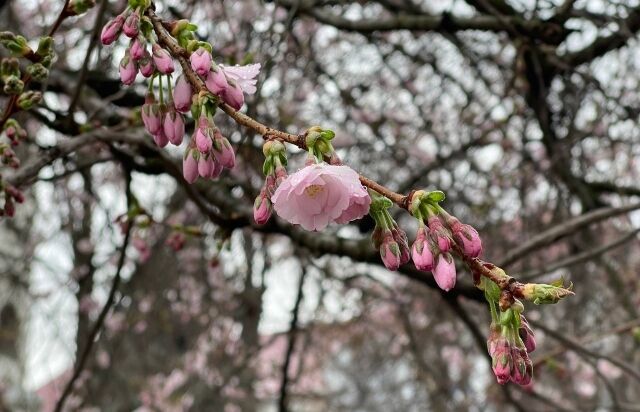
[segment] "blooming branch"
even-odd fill
[[[495,265],[480,260],[482,242],[477,231],[446,212],[440,204],[446,198],[443,192],[417,190],[405,195],[393,191],[343,165],[332,144],[335,133],[317,126],[295,135],[269,127],[239,111],[244,104],[244,95],[255,93],[260,64],[230,67],[213,61],[211,44],[196,39],[194,32],[196,27],[186,20],[164,22],[155,13],[149,0],[130,0],[128,8],[105,26],[101,37],[104,44],[113,43],[122,32],[132,40],[120,64],[120,76],[123,84],[132,84],[139,72],[150,79],[148,93],[141,111],[145,127],[159,147],[182,142],[185,130],[182,115],[190,110],[197,125],[183,155],[183,177],[191,184],[198,178],[216,179],[225,168],[232,169],[235,164],[235,152],[229,142],[215,125],[214,116],[219,107],[237,123],[261,135],[266,142],[263,146],[265,183],[254,203],[254,218],[258,224],[266,223],[274,210],[281,218],[311,231],[323,230],[329,223],[343,224],[370,214],[376,224],[372,239],[386,267],[394,271],[412,259],[419,270],[431,271],[440,288],[447,291],[456,285],[456,268],[453,256],[458,256],[470,269],[475,285],[484,291],[492,316],[489,351],[494,361],[494,371],[500,384],[511,380],[522,385],[529,384],[532,374],[532,364],[527,353],[536,348],[532,332],[522,313],[524,308],[519,298],[538,304],[554,303],[574,293],[560,284],[521,284]],[[393,204],[408,211],[418,222],[419,229],[411,249],[407,236],[388,211]],[[285,142],[309,152],[305,168],[290,175],[286,171],[287,162]],[[172,88],[175,58],[184,72]]]

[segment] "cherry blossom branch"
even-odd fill
[[[507,275],[502,269],[490,263],[485,262],[475,257],[466,256],[459,247],[454,247],[453,251],[465,261],[473,273],[474,283],[479,284],[480,278],[484,277],[492,281],[504,292],[500,300],[500,306],[507,309],[516,298],[523,298],[541,303],[548,303],[555,302],[573,293],[569,290],[546,285],[532,284],[524,284]],[[159,43],[168,50],[173,57],[178,60],[188,81],[199,94],[210,94],[204,82],[193,70],[188,60],[189,54],[168,31],[171,26],[158,17],[150,6],[145,12],[152,24]],[[307,132],[297,135],[291,134],[268,126],[236,110],[224,102],[219,101],[218,106],[237,123],[250,129],[263,136],[265,140],[277,140],[291,144],[305,150],[307,149],[306,138]],[[413,198],[414,190],[408,195],[397,193],[374,181],[362,175],[358,176],[363,185],[389,199],[398,206],[409,211],[409,204]]]
[[[203,81],[192,69],[188,61],[189,53],[182,47],[178,43],[167,31],[167,26],[156,14],[150,7],[146,12],[152,23],[160,44],[167,48],[180,64],[187,79],[196,90],[202,93],[210,93]],[[305,141],[305,134],[296,135],[282,131],[268,126],[234,109],[224,102],[220,102],[219,107],[223,111],[237,123],[250,129],[263,136],[264,140],[276,139],[293,145],[305,150],[307,149]],[[408,201],[409,197],[391,190],[369,178],[360,174],[360,181],[365,186],[392,200],[395,204],[404,209],[408,209]]]

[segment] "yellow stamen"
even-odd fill
[[[314,198],[320,193],[324,190],[324,186],[320,185],[311,185],[307,187],[306,187],[304,191],[307,196],[313,199]]]

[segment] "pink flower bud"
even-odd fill
[[[223,137],[218,128],[214,129],[214,137],[213,152],[215,156],[217,161],[224,167],[231,169],[235,166],[235,153],[232,147],[227,139]]]
[[[205,178],[209,178],[214,170],[215,166],[213,159],[208,155],[201,155],[198,164],[198,172],[201,177]]]
[[[409,262],[411,255],[406,234],[397,224],[394,220],[393,224],[393,228],[391,229],[392,235],[394,239],[398,245],[400,250],[400,265],[403,265]]]
[[[161,108],[159,104],[155,102],[154,97],[152,93],[148,93],[145,99],[145,104],[143,104],[141,112],[141,116],[146,129],[149,133],[153,135],[157,133],[161,129],[162,125],[162,117]]]
[[[130,57],[128,53],[123,57],[120,63],[119,70],[122,83],[126,85],[131,85],[135,80],[138,71],[135,63]]]
[[[212,57],[210,53],[204,48],[198,48],[195,52],[191,54],[190,59],[191,66],[194,71],[199,75],[204,77],[208,74],[211,68],[212,62]]]
[[[380,252],[382,260],[386,268],[390,270],[394,271],[398,269],[401,263],[401,254],[400,247],[394,239],[390,231],[386,231],[383,242],[380,248]]]
[[[191,107],[192,101],[192,97],[193,93],[190,85],[188,81],[182,73],[176,81],[174,90],[173,95],[175,108],[179,111],[185,113],[189,111]]]
[[[101,42],[105,45],[109,45],[113,43],[117,39],[122,28],[124,23],[125,19],[123,15],[118,15],[112,20],[106,23],[102,30],[101,35]]]
[[[230,106],[236,110],[240,110],[244,102],[244,95],[242,90],[239,85],[233,83],[229,83],[229,87],[225,91],[222,96],[223,100]]]
[[[222,69],[214,65],[211,71],[207,73],[207,76],[205,80],[205,83],[208,90],[217,95],[222,96],[229,86],[227,79]]]
[[[197,180],[199,172],[198,169],[198,161],[196,156],[199,156],[198,151],[191,149],[187,149],[186,153],[183,159],[183,177],[188,183],[193,184]]]
[[[145,50],[144,55],[139,62],[139,66],[141,74],[146,78],[148,78],[154,74],[155,70],[155,66],[149,52]]]
[[[153,57],[154,63],[159,72],[163,74],[171,74],[174,70],[174,63],[172,58],[168,51],[162,48],[158,44],[154,44],[152,48],[153,52]]]
[[[214,163],[214,168],[211,173],[209,177],[211,179],[215,179],[219,177],[223,169],[223,166],[218,162],[213,159]]]
[[[530,353],[536,350],[536,342],[534,334],[524,315],[521,314],[520,317],[521,323],[520,321],[519,335],[525,346],[526,350]]]
[[[455,286],[456,280],[456,270],[454,261],[452,257],[449,253],[443,253],[438,256],[436,265],[433,270],[433,274],[436,282],[441,289],[447,291],[451,290]]]
[[[412,255],[413,261],[417,269],[424,271],[431,271],[433,268],[433,263],[434,259],[428,243],[426,240],[426,228],[422,225],[418,230],[417,236],[412,246]]]
[[[134,38],[138,35],[139,31],[139,27],[140,17],[137,12],[132,12],[126,19],[124,23],[123,30],[124,34],[130,38]]]
[[[270,201],[267,197],[265,188],[263,188],[259,196],[255,200],[253,210],[253,214],[255,222],[260,225],[266,224],[271,216],[273,208]]]
[[[469,258],[474,258],[479,257],[482,251],[482,243],[478,232],[471,225],[463,224],[457,219],[453,217],[448,222],[452,233],[453,239],[460,248],[465,256]]]
[[[135,62],[141,59],[145,56],[146,50],[146,41],[143,37],[139,36],[131,41],[130,52],[131,57]]]
[[[499,344],[495,352],[495,355],[492,356],[492,368],[497,380],[498,384],[504,384],[508,382],[511,378],[511,371],[513,367],[513,363],[510,351],[510,347],[506,341]]]
[[[208,153],[210,150],[212,145],[211,140],[207,135],[205,131],[205,130],[198,128],[196,132],[195,143],[196,141],[196,146],[201,153]]]
[[[524,386],[528,385],[531,381],[533,373],[533,366],[531,361],[528,356],[527,351],[523,348],[513,347],[511,352],[513,365],[511,373],[511,380],[516,384]]]
[[[186,238],[184,234],[179,232],[173,232],[167,239],[165,243],[168,246],[172,248],[175,252],[182,250],[186,242]]]
[[[181,144],[184,136],[185,130],[184,122],[182,115],[178,113],[177,114],[171,105],[170,108],[165,115],[164,119],[163,126],[164,133],[168,139],[171,143],[177,146]]]
[[[159,129],[154,135],[153,133],[153,138],[156,145],[162,148],[166,146],[168,143],[168,139],[164,132],[163,128],[159,128]]]
[[[429,228],[428,233],[431,238],[438,246],[439,250],[443,253],[445,253],[449,251],[451,247],[450,239],[450,235],[447,229],[445,228],[443,223],[438,216],[430,216],[427,223]]]

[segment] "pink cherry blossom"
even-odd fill
[[[337,221],[349,209],[364,196],[369,194],[360,182],[358,174],[347,166],[336,166],[323,163],[310,165],[287,177],[280,185],[271,198],[276,212],[282,218],[294,224],[298,224],[307,230],[323,230],[329,223]],[[349,220],[358,219],[368,212],[368,208],[358,207],[356,212],[348,211]],[[345,217],[341,222],[347,221]]]
[[[255,86],[257,82],[256,78],[260,71],[261,67],[260,63],[241,66],[236,65],[234,66],[226,66],[221,64],[220,66],[227,78],[233,80],[239,86],[243,93],[251,95],[257,91]]]

